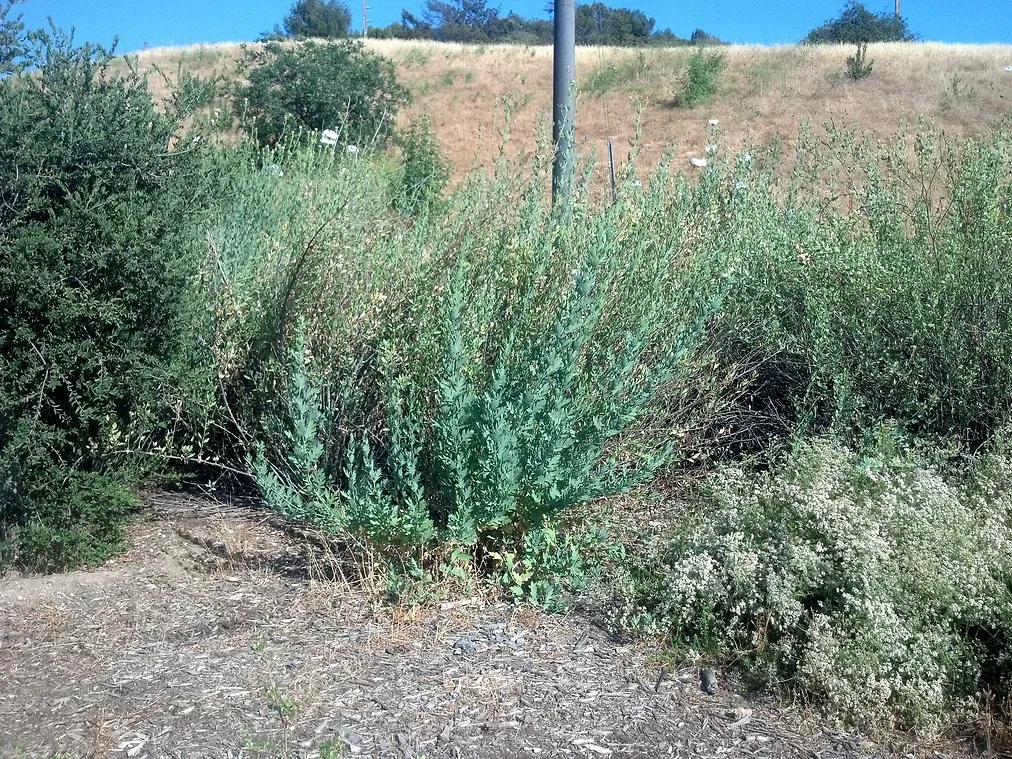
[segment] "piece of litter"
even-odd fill
[[[694,157],[690,159],[691,165],[697,168],[704,168],[708,165],[707,159],[703,158],[698,158]]]
[[[1006,72],[1012,73],[1012,65],[1008,65],[1010,66],[1006,66],[1004,70]]]
[[[708,121],[708,125],[711,127],[715,127],[719,125],[719,119],[713,118]]]
[[[733,728],[744,726],[752,721],[752,710],[744,707],[739,707],[726,713],[726,717],[736,720],[729,726]]]
[[[443,611],[447,611],[456,608],[477,604],[480,600],[476,597],[472,598],[468,598],[454,601],[443,602],[439,608]]]

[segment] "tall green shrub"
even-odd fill
[[[330,43],[305,42],[292,46],[270,41],[256,48],[245,48],[242,68],[248,83],[239,87],[236,94],[236,109],[243,125],[262,146],[276,146],[287,132],[333,130],[339,132],[341,141],[361,147],[384,143],[393,133],[398,109],[409,100],[409,92],[397,82],[392,61],[365,49],[361,42],[344,40]]]
[[[455,546],[473,561],[520,567],[528,550],[544,555],[547,537],[571,506],[625,489],[645,477],[664,459],[668,442],[624,437],[657,392],[680,368],[721,285],[711,259],[704,270],[682,258],[681,237],[668,234],[676,225],[648,223],[668,195],[642,196],[602,212],[580,203],[569,217],[553,216],[536,179],[517,187],[511,180],[476,180],[451,199],[448,214],[421,216],[410,226],[392,225],[372,161],[302,151],[286,165],[284,179],[263,173],[221,221],[207,269],[220,293],[210,301],[237,309],[234,316],[215,316],[221,346],[215,354],[249,431],[251,469],[268,501],[292,518],[353,532],[394,558],[421,560],[431,548]],[[548,579],[535,573],[514,585],[544,600]]]
[[[187,254],[189,228],[206,204],[198,149],[170,150],[178,120],[156,110],[143,80],[134,73],[114,73],[111,52],[92,45],[76,46],[58,31],[19,37],[24,55],[11,63],[32,65],[32,72],[0,79],[0,517],[0,553],[5,563],[51,568],[102,557],[114,542],[130,501],[99,475],[110,470],[110,452],[129,431],[138,408],[157,405],[157,391],[177,338],[177,306],[192,269]]]
[[[724,54],[717,52],[708,52],[699,47],[690,57],[681,88],[675,95],[675,104],[680,107],[691,108],[709,101],[717,93],[717,80],[725,65]]]
[[[1009,310],[1012,282],[1007,253],[1012,236],[1009,183],[1012,172],[1012,143],[1006,130],[986,138],[964,141],[940,140],[927,131],[877,147],[847,133],[832,131],[821,137],[802,135],[803,150],[791,190],[782,202],[750,160],[728,170],[719,166],[704,174],[695,201],[709,217],[708,232],[736,242],[732,262],[739,274],[717,321],[724,367],[752,361],[757,371],[752,406],[776,410],[796,435],[825,430],[858,445],[882,423],[893,420],[910,433],[932,437],[955,437],[972,451],[1008,422],[1012,395]]]
[[[398,209],[410,214],[418,214],[433,210],[439,206],[448,182],[450,167],[427,118],[412,123],[406,132],[398,136],[397,141],[401,150],[401,164],[395,176],[394,201]]]

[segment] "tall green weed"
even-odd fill
[[[1012,173],[1012,145],[1007,131],[962,143],[936,139],[928,131],[881,148],[870,147],[848,134],[830,130],[826,147],[803,135],[801,157],[792,187],[783,202],[752,177],[725,175],[722,191],[742,210],[735,232],[753,240],[735,264],[741,274],[722,314],[724,329],[742,345],[759,349],[775,380],[768,399],[786,409],[798,434],[825,429],[859,444],[880,424],[893,419],[912,434],[960,438],[968,448],[976,448],[1007,422],[1012,396],[1009,303],[1011,282],[1007,260],[1012,231],[1010,180]]]
[[[524,546],[575,504],[626,490],[664,462],[668,442],[622,438],[661,387],[672,381],[719,302],[724,271],[701,268],[683,257],[678,237],[646,234],[649,205],[665,202],[662,191],[601,212],[581,201],[566,215],[553,215],[536,179],[517,185],[506,179],[476,180],[452,199],[447,214],[425,216],[406,227],[392,217],[374,165],[323,151],[298,151],[283,158],[284,173],[252,172],[211,235],[205,280],[213,361],[261,490],[275,506],[293,518],[359,533],[381,549],[420,556],[439,544],[462,547],[476,561],[522,561]]]

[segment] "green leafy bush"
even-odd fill
[[[125,539],[124,527],[137,508],[136,497],[113,478],[99,473],[57,466],[41,458],[24,457],[16,459],[7,452],[5,469],[0,471],[4,479],[0,489],[0,567],[14,567],[33,572],[53,572],[76,566],[100,564],[123,547]]]
[[[1012,530],[1009,498],[1002,483],[1011,465],[1001,456],[980,457],[962,481],[949,481],[923,456],[903,448],[888,431],[875,451],[862,458],[821,439],[802,446],[784,467],[761,474],[730,466],[710,477],[666,544],[642,563],[644,595],[635,597],[627,612],[627,622],[743,662],[767,682],[789,682],[823,698],[839,713],[867,724],[942,729],[985,689],[1005,694],[1012,675],[1012,661],[1003,646],[1012,631]]]
[[[717,93],[717,80],[725,65],[724,54],[717,52],[707,52],[700,47],[690,57],[681,88],[676,94],[674,102],[678,107],[691,108],[709,101]]]
[[[364,147],[383,143],[393,134],[398,108],[409,100],[409,92],[397,83],[393,62],[365,49],[360,42],[344,40],[330,43],[303,42],[293,46],[270,41],[257,48],[245,48],[241,67],[248,82],[236,92],[236,109],[245,128],[262,146],[276,146],[286,133],[331,129],[339,132],[342,143]]]
[[[199,221],[206,190],[199,149],[169,150],[179,119],[156,110],[143,80],[133,73],[114,74],[111,52],[92,45],[76,46],[59,32],[36,32],[29,41],[21,29],[10,30],[21,43],[22,56],[9,69],[31,63],[32,73],[0,79],[0,457],[5,473],[0,481],[0,548],[5,560],[48,569],[103,557],[118,538],[118,527],[131,500],[103,478],[112,466],[115,443],[130,432],[136,411],[158,405],[157,388],[167,380],[166,366],[178,338],[177,307],[193,269],[187,253],[191,226]]]
[[[443,155],[427,118],[412,123],[407,131],[396,138],[401,150],[401,165],[395,177],[394,198],[395,205],[399,210],[415,215],[436,209],[440,204],[449,179],[449,163]]]

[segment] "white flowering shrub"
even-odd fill
[[[982,687],[1007,689],[1009,666],[1002,653],[1012,619],[1012,534],[1008,525],[1012,499],[1003,485],[1011,468],[1007,460],[994,456],[979,460],[959,482],[952,482],[910,454],[861,457],[821,439],[803,446],[781,470],[753,475],[738,467],[721,468],[704,486],[701,497],[663,551],[649,589],[634,601],[628,622],[657,631],[664,629],[682,643],[744,660],[823,698],[832,708],[861,723],[937,729]]]

